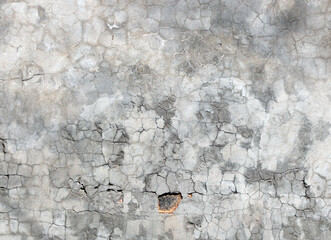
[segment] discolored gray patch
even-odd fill
[[[330,134],[329,130],[330,132],[331,124],[328,122],[326,122],[322,120],[319,120],[318,124],[313,127],[314,131],[313,129],[314,134],[314,138],[319,141],[324,141]]]
[[[115,76],[111,74],[111,70],[108,68],[101,67],[98,71],[92,74],[91,75],[90,77],[93,82],[94,83],[99,94],[107,94],[112,95],[115,93],[116,87],[115,87],[118,80]]]
[[[48,18],[46,11],[42,6],[38,6],[38,13],[40,21],[42,22]]]
[[[182,63],[179,67],[179,73],[183,73],[187,75],[185,76],[191,77],[195,75],[196,69],[195,65],[190,61],[189,61]]]
[[[261,65],[255,65],[251,66],[250,70],[251,72],[250,78],[252,79],[253,83],[251,90],[254,95],[260,102],[262,106],[264,106],[265,110],[268,111],[268,104],[270,101],[275,99],[273,91],[271,87],[268,83],[266,78],[265,65],[263,64]]]
[[[220,150],[218,147],[210,147],[206,148],[200,149],[199,154],[199,158],[200,160],[199,165],[207,167],[213,165],[211,164],[217,163],[221,161],[221,157]]]
[[[279,21],[281,30],[282,29],[287,29],[295,32],[302,31],[305,23],[305,19],[307,15],[307,3],[304,1],[299,0],[295,0],[290,9],[283,9],[279,11],[279,16],[278,14],[277,18]]]
[[[210,102],[212,103],[205,102],[201,102],[199,111],[196,114],[197,119],[203,122],[221,123],[227,123],[231,122],[231,114],[229,110],[228,111],[229,105],[229,104],[225,102],[223,103],[216,103]]]
[[[0,26],[0,32],[1,36],[7,35],[6,34],[10,26],[10,24],[8,23],[1,23]]]
[[[148,65],[136,64],[137,65],[130,66],[130,71],[135,78],[140,79],[144,77],[146,75],[151,74],[151,70],[149,66]]]
[[[173,96],[168,96],[170,97],[165,97],[165,99],[157,103],[155,110],[158,115],[164,119],[165,125],[166,125],[170,124],[171,120],[175,115],[175,110],[174,105],[176,101],[176,98]]]
[[[312,128],[313,126],[309,119],[305,118],[304,117],[303,123],[298,133],[298,137],[297,146],[298,144],[299,157],[304,159],[306,155],[309,150],[312,143],[313,143]]]

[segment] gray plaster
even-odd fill
[[[35,0],[13,1],[7,0],[0,3],[0,240],[65,239],[71,240],[86,239],[225,239],[278,239],[331,240],[331,107],[331,2],[327,0],[159,0]],[[158,213],[158,197],[166,193],[180,193],[183,199],[172,214]]]

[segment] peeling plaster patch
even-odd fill
[[[160,213],[173,213],[177,208],[179,204],[182,200],[182,196],[181,193],[166,193],[159,196],[158,197],[158,209]]]

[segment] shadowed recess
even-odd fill
[[[181,193],[166,193],[159,196],[158,197],[158,209],[160,213],[173,213],[177,208],[179,204],[182,200],[182,196]]]

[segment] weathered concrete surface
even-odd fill
[[[331,103],[331,0],[135,0],[27,0],[23,1],[1,0],[0,5],[0,202],[0,239],[191,239],[330,239],[331,233]],[[183,199],[173,214],[160,214],[157,208],[158,196],[168,192],[181,192]]]

